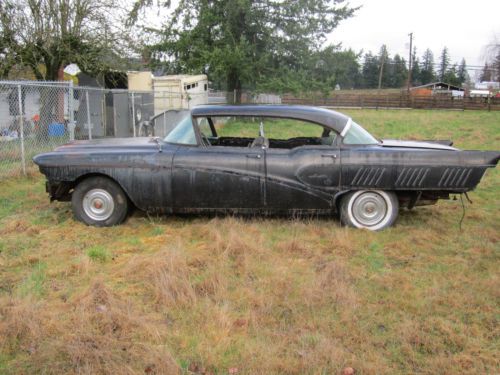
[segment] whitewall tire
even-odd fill
[[[342,197],[340,204],[340,217],[343,224],[353,227],[366,229],[375,231],[383,229],[392,225],[398,216],[399,204],[396,194],[390,191],[372,190],[361,190],[349,193]]]

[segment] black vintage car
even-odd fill
[[[34,161],[47,178],[47,190],[52,200],[72,201],[75,216],[86,224],[100,226],[116,225],[125,220],[130,204],[144,211],[160,213],[188,213],[210,211],[276,213],[308,212],[330,214],[337,212],[344,224],[378,231],[393,224],[400,208],[432,204],[453,194],[465,193],[476,187],[487,168],[496,166],[500,153],[496,151],[462,151],[452,147],[450,141],[418,142],[410,141],[378,140],[347,116],[330,110],[303,106],[252,105],[248,106],[199,106],[188,112],[164,139],[153,138],[106,139],[90,141],[74,141],[51,152],[35,156]]]

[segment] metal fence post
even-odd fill
[[[92,138],[91,124],[90,113],[89,94],[87,88],[86,93],[86,101],[87,117],[88,135],[89,140],[93,139]]]
[[[74,119],[74,87],[72,79],[70,82],[69,80],[68,99],[69,123],[68,126],[69,133],[69,137],[70,141],[73,141],[74,139],[75,124]]]
[[[132,116],[133,133],[133,137],[136,137],[136,125],[135,108],[135,97],[133,91],[131,94]]]
[[[21,159],[23,175],[27,176],[26,175],[26,164],[25,155],[24,134],[24,123],[23,118],[22,97],[22,90],[21,85],[18,85],[18,94],[19,116],[19,123],[20,135],[21,155]]]

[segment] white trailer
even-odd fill
[[[197,105],[208,104],[208,79],[206,75],[172,75],[155,77],[149,72],[128,72],[129,91],[153,91],[154,95],[154,111],[155,115],[171,109],[189,109]]]

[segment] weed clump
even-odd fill
[[[103,263],[109,260],[110,259],[110,255],[107,249],[102,246],[97,245],[92,247],[87,250],[87,256],[94,261],[98,261]]]

